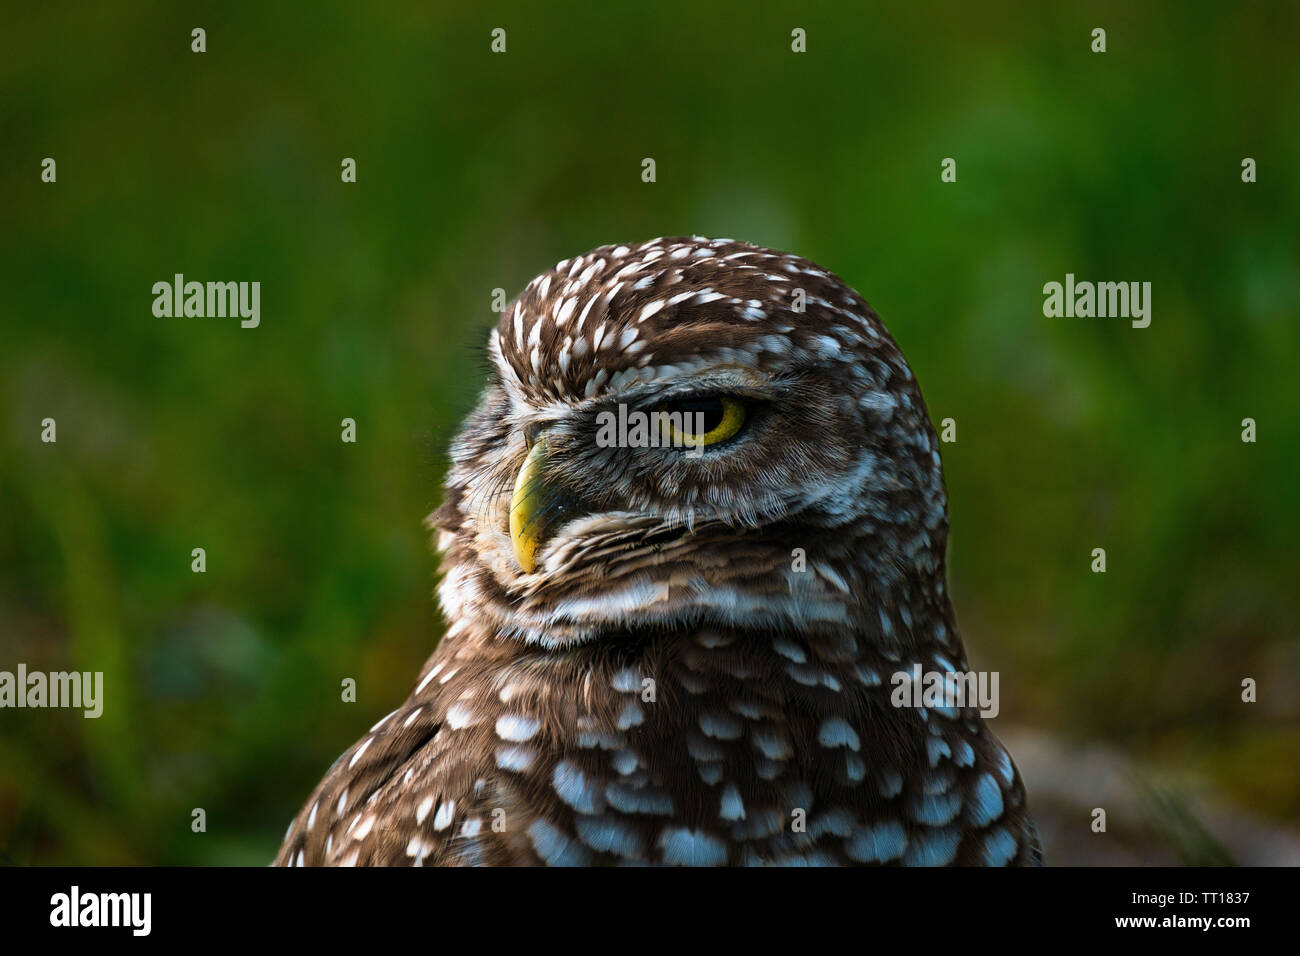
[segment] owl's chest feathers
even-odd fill
[[[461,669],[464,679],[444,686],[444,732],[459,736],[456,747],[481,756],[480,812],[512,821],[500,838],[516,862],[537,857],[546,862],[598,862],[606,858],[660,862],[756,862],[824,855],[827,862],[853,862],[844,844],[865,827],[910,827],[920,821],[948,822],[949,809],[929,805],[952,789],[984,748],[982,725],[972,711],[953,712],[950,718],[891,703],[892,677],[916,660],[933,667],[931,654],[887,655],[842,633],[790,635],[704,630],[643,641],[617,640],[567,651],[505,655]]]

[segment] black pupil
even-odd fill
[[[683,399],[670,404],[669,412],[680,413],[683,417],[681,428],[687,434],[697,434],[697,414],[702,416],[702,429],[698,434],[708,434],[720,425],[725,415],[725,410],[722,400],[715,398]]]

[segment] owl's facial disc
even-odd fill
[[[686,517],[676,514],[661,482],[688,485],[706,453],[710,456],[712,473],[727,467],[719,458],[746,435],[746,428],[773,396],[771,377],[721,363],[687,374],[666,376],[661,380],[637,385],[564,409],[524,409],[516,424],[528,450],[516,474],[508,514],[508,527],[513,554],[524,574],[536,573],[545,548],[568,523],[587,516],[602,534],[661,525],[693,525],[697,519],[706,520],[718,510],[696,499],[685,502]],[[646,487],[639,479],[642,471],[660,475],[660,487]]]

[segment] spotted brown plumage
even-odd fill
[[[276,862],[287,865],[736,864],[1034,864],[1042,860],[1014,762],[972,706],[897,707],[890,701],[895,673],[967,671],[968,665],[946,588],[947,504],[936,437],[909,365],[869,304],[836,277],[805,260],[733,240],[662,239],[634,246],[604,246],[539,275],[508,308],[488,344],[495,375],[454,445],[445,501],[432,518],[445,571],[439,594],[449,628],[406,701],[338,759],[290,827]],[[743,403],[746,420],[735,436],[705,448],[608,446],[597,440],[600,413],[719,397]],[[512,493],[529,520],[511,525]]]

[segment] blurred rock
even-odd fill
[[[1190,786],[1187,781],[1159,768],[1144,766],[1112,747],[1097,745],[1080,747],[1032,729],[1002,727],[997,734],[1013,755],[1025,781],[1048,865],[1091,866],[1243,865],[1254,866],[1300,866],[1300,831],[1261,820],[1205,788]],[[1107,832],[1092,832],[1093,810],[1098,807],[1106,810]]]

